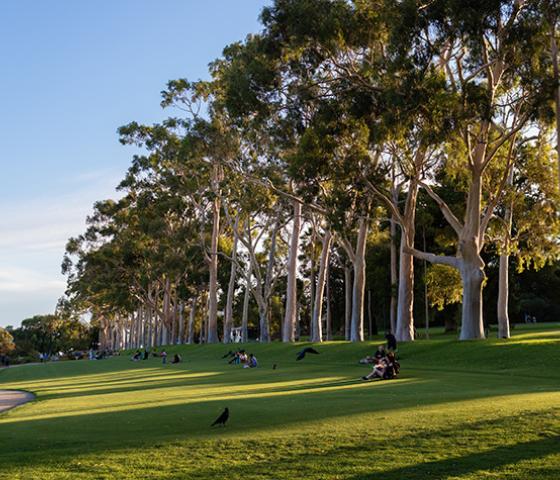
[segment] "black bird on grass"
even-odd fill
[[[226,407],[220,416],[212,423],[211,427],[215,426],[216,425],[221,425],[225,427],[225,425],[229,418],[229,409]]]
[[[311,347],[306,347],[298,353],[296,360],[298,361],[303,359],[304,358],[306,354],[318,354],[320,353],[313,348]]]

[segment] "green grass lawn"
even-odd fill
[[[560,471],[560,327],[516,329],[513,339],[462,343],[443,335],[400,347],[402,374],[398,380],[367,383],[358,379],[370,369],[356,364],[359,358],[373,351],[376,342],[360,344],[334,342],[316,346],[321,353],[296,363],[295,356],[301,345],[251,345],[247,348],[256,354],[262,367],[250,370],[226,364],[221,358],[229,346],[186,346],[169,348],[168,353],[181,352],[186,360],[180,365],[162,365],[158,358],[134,363],[126,356],[100,361],[76,361],[12,368],[0,372],[0,389],[23,389],[35,392],[38,400],[0,415],[0,479],[309,479],[394,480],[427,479],[559,479]],[[226,405],[232,414],[226,428],[208,428]]]

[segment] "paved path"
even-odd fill
[[[20,405],[28,402],[34,400],[35,396],[28,392],[13,390],[0,390],[0,413]]]

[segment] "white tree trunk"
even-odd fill
[[[296,309],[297,301],[297,262],[299,250],[299,241],[301,225],[301,214],[302,206],[298,201],[293,201],[293,208],[294,212],[293,219],[293,224],[289,258],[288,263],[286,307],[282,336],[283,342],[291,342],[295,341],[295,330],[297,318],[297,313]]]
[[[178,339],[177,343],[182,345],[185,341],[185,329],[184,308],[184,303],[182,300],[179,304],[178,308],[179,322]]]
[[[252,280],[252,271],[250,262],[249,261],[248,271],[246,280],[247,284],[245,288],[242,319],[241,330],[241,334],[242,342],[245,343],[248,341],[248,323],[249,311],[250,293],[251,291],[250,284]]]
[[[463,289],[462,316],[462,323],[460,336],[460,340],[479,339],[485,338],[484,331],[482,307],[482,288],[485,276],[481,266],[475,262],[463,263],[460,270],[461,274]]]
[[[344,268],[344,272],[345,298],[345,324],[344,326],[345,340],[350,340],[351,336],[351,322],[352,300],[352,274],[351,267],[346,264]]]
[[[482,303],[482,290],[485,277],[484,270],[485,265],[480,253],[481,231],[481,208],[482,186],[481,175],[474,171],[467,201],[464,226],[459,239],[459,265],[463,286],[462,322],[460,340],[485,338],[484,331]]]
[[[498,327],[498,338],[510,338],[510,328],[508,310],[509,284],[509,255],[505,254],[501,254],[499,262],[499,287],[497,307]]]
[[[401,242],[399,268],[398,297],[397,318],[397,323],[395,335],[398,341],[409,341],[414,340],[413,305],[414,273],[413,256],[404,251],[407,242],[404,233],[401,238]]]
[[[220,228],[220,200],[217,196],[213,202],[212,210],[213,214],[213,222],[211,243],[209,267],[208,310],[207,328],[206,343],[216,343],[219,341],[218,337],[217,318],[218,300],[217,296],[218,284],[218,244]]]
[[[268,312],[270,301],[273,291],[273,285],[274,275],[273,271],[274,267],[278,232],[280,228],[280,218],[278,217],[271,233],[270,242],[270,249],[268,257],[267,267],[264,286],[264,294],[261,300],[257,299],[259,306],[259,324],[260,328],[259,339],[261,343],[268,343],[270,340],[270,326]]]
[[[498,338],[510,338],[510,327],[508,307],[509,295],[509,247],[512,224],[513,216],[513,210],[511,202],[506,208],[504,214],[504,220],[506,227],[504,247],[504,252],[500,255],[499,268],[499,285],[497,309],[498,325]],[[511,186],[513,182],[513,167],[508,174],[507,184]]]
[[[397,297],[398,279],[397,259],[396,232],[396,225],[394,215],[392,217],[390,228],[390,272],[391,290],[390,313],[390,329],[393,334],[396,332],[396,327],[398,296]]]
[[[331,232],[327,230],[323,237],[319,271],[315,292],[315,296],[312,321],[311,326],[311,342],[322,342],[322,306],[329,261],[330,261],[330,255],[332,236]]]
[[[413,247],[415,234],[415,218],[418,188],[417,180],[410,181],[403,218],[405,225],[401,232],[401,245],[399,253],[400,257],[399,268],[396,337],[401,342],[414,340],[414,318],[413,314],[414,298],[414,259],[412,255],[406,252],[406,247]]]
[[[226,300],[226,305],[224,317],[224,330],[223,343],[227,344],[231,342],[231,334],[233,326],[233,305],[237,265],[237,250],[238,236],[234,234],[234,238],[232,250],[232,258],[230,270],[230,275]],[[235,228],[237,229],[237,220]]]
[[[364,218],[360,218],[357,242],[354,261],[354,276],[352,300],[351,333],[351,341],[355,342],[364,340],[364,333],[363,329],[364,317],[364,298],[365,284],[366,262],[365,256],[368,230],[368,221]]]
[[[327,264],[326,287],[326,341],[332,341],[333,337],[332,326],[332,309],[331,300],[330,277],[330,264]]]
[[[187,344],[194,344],[194,338],[196,311],[196,307],[197,301],[196,297],[191,298],[189,317],[188,323]]]

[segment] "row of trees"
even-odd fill
[[[54,355],[60,352],[67,353],[75,350],[82,351],[97,347],[97,329],[76,318],[71,318],[59,312],[58,314],[39,315],[23,320],[17,329],[9,326],[4,329],[0,327],[0,355],[7,355],[18,361],[37,361],[39,354]]]
[[[498,321],[500,337],[509,337],[508,301],[510,266],[540,268],[559,259],[559,197],[560,169],[554,143],[560,122],[556,37],[557,9],[553,1],[426,2],[379,0],[277,0],[262,12],[263,32],[224,48],[223,56],[210,65],[211,80],[192,82],[182,79],[169,82],[162,94],[162,106],[180,113],[152,126],[131,123],[119,129],[121,143],[141,147],[120,187],[122,198],[98,202],[84,234],[69,241],[62,269],[68,276],[68,299],[75,310],[90,312],[100,328],[102,342],[114,348],[200,341],[231,341],[233,327],[247,340],[252,324],[260,342],[268,342],[275,333],[288,343],[305,333],[316,343],[340,333],[353,342],[364,340],[365,317],[373,318],[371,294],[366,295],[367,260],[380,245],[390,245],[390,327],[401,341],[414,340],[415,258],[433,265],[422,275],[427,286],[432,285],[431,304],[462,301],[460,339],[484,338],[483,301],[487,256],[499,261]]]

